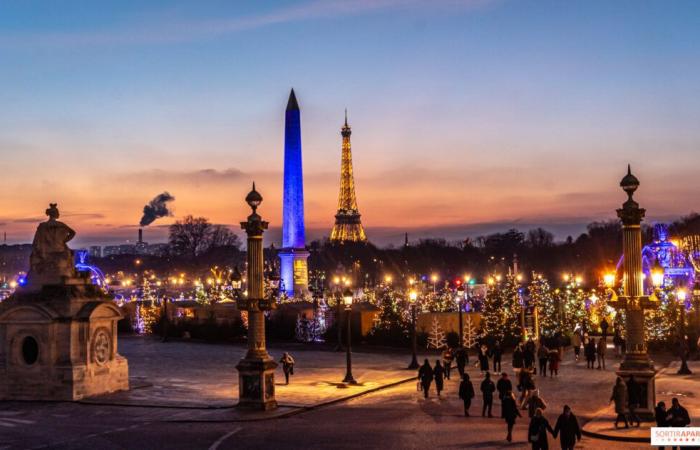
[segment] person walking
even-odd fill
[[[606,319],[604,318],[603,318],[600,323],[600,327],[602,334],[603,339],[607,339],[609,325]]]
[[[548,450],[548,442],[547,431],[554,435],[554,431],[547,420],[543,415],[543,409],[537,408],[531,417],[531,420],[528,429],[528,440],[532,446],[532,450]]]
[[[536,352],[536,348],[533,339],[529,338],[524,347],[523,353],[524,365],[525,368],[533,371],[534,374],[536,374],[536,369],[534,366],[535,356]]]
[[[464,410],[464,415],[469,418],[469,409],[471,405],[472,400],[475,396],[475,393],[473,385],[467,373],[465,373],[462,378],[459,388],[459,398],[463,400]]]
[[[489,368],[488,351],[488,347],[484,344],[482,344],[479,349],[478,358],[481,373],[488,372]]]
[[[585,354],[587,362],[587,369],[594,369],[594,365],[596,357],[596,344],[594,338],[589,338],[588,342],[585,349]]]
[[[419,368],[418,377],[419,380],[424,393],[424,398],[428,399],[429,390],[433,380],[433,370],[429,363],[428,359],[426,358],[423,365]]]
[[[465,372],[465,367],[468,362],[468,353],[466,348],[459,348],[456,353],[455,358],[459,375],[461,378]]]
[[[530,371],[526,369],[522,369],[520,373],[519,380],[518,388],[521,392],[520,402],[523,408],[526,400],[530,394],[535,388],[535,384]]]
[[[519,410],[517,406],[515,397],[512,391],[507,393],[502,402],[503,417],[507,425],[507,436],[506,438],[508,442],[512,442],[512,431],[514,426],[516,422],[517,417],[522,417]]]
[[[520,342],[515,348],[513,352],[512,359],[512,366],[515,372],[516,377],[520,371],[523,367],[524,360],[522,344]]]
[[[559,416],[555,425],[553,436],[555,439],[559,433],[560,443],[562,450],[574,450],[576,442],[581,440],[582,437],[580,427],[576,417],[572,412],[571,409],[568,405],[564,405],[563,409],[563,413]]]
[[[666,407],[665,402],[659,401],[655,407],[654,411],[655,415],[656,426],[661,428],[670,426],[668,421],[669,417],[669,413]],[[658,449],[660,450],[664,450],[666,446],[659,446]],[[673,445],[670,449],[674,450],[677,448]]]
[[[442,389],[443,391],[444,384],[445,370],[443,366],[441,365],[440,360],[436,360],[435,365],[433,371],[433,375],[435,383],[437,393],[438,397],[440,396]]]
[[[491,350],[491,354],[493,363],[493,370],[495,374],[501,372],[501,363],[502,355],[503,351],[501,346],[500,341],[497,340],[494,344]]]
[[[513,388],[512,383],[508,377],[508,374],[504,371],[496,384],[496,388],[498,392],[499,401],[501,402],[501,418],[503,418],[503,411],[502,404],[503,400],[508,392],[512,392]]]
[[[578,332],[574,332],[571,339],[571,344],[574,350],[575,362],[578,362],[580,357],[581,343],[581,338],[579,333]]]
[[[617,415],[614,424],[616,429],[618,428],[618,424],[621,420],[625,423],[625,428],[629,428],[627,416],[628,398],[627,387],[621,377],[617,377],[616,383],[613,389],[610,402],[614,401],[615,407],[615,412]]]
[[[637,414],[636,411],[641,404],[642,396],[642,389],[640,385],[635,381],[633,374],[626,383],[628,399],[628,405],[630,425],[631,423],[636,422],[638,428],[640,425],[640,419]]]
[[[492,418],[493,394],[496,389],[495,385],[490,377],[490,373],[486,371],[485,377],[481,384],[480,388],[483,397],[482,418],[488,414],[488,418]]]
[[[288,385],[289,383],[289,377],[294,374],[294,367],[295,361],[291,355],[287,352],[284,352],[279,362],[282,364],[283,371],[285,378],[285,384]]]
[[[449,347],[447,347],[442,354],[443,365],[445,370],[445,376],[448,381],[450,379],[451,369],[452,363],[454,359],[454,355],[453,350]]]
[[[549,353],[549,363],[550,377],[558,376],[558,371],[561,358],[559,350],[551,350]]]
[[[621,356],[621,348],[622,342],[619,325],[618,327],[617,324],[614,328],[613,342],[614,346],[614,356],[619,359]]]
[[[602,370],[606,370],[605,363],[605,358],[607,346],[606,337],[602,337],[598,342],[597,347],[597,352],[596,350],[598,365],[596,370],[601,370],[601,363],[602,365]]]
[[[549,350],[545,344],[541,341],[537,351],[537,356],[538,358],[540,375],[546,377],[547,371],[547,362],[549,358]]]
[[[539,390],[535,390],[528,398],[526,402],[526,406],[528,411],[528,417],[532,418],[534,415],[537,409],[545,410],[547,406],[543,399],[540,396]]]

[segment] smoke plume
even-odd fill
[[[171,216],[171,212],[168,208],[167,203],[176,199],[166,191],[158,195],[146,205],[143,207],[143,215],[140,221],[140,226],[147,226],[157,219],[162,217]]]

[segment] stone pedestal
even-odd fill
[[[644,420],[654,420],[655,414],[655,379],[656,371],[651,368],[629,369],[624,369],[622,363],[620,368],[616,373],[627,383],[632,375],[634,379],[641,389],[641,402],[639,406],[635,411],[638,416]]]
[[[74,400],[129,389],[127,360],[117,353],[117,323],[122,317],[117,307],[98,289],[82,278],[66,279],[63,284],[44,286],[32,292],[18,292],[0,304],[0,400]]]
[[[239,373],[239,407],[264,410],[271,410],[276,408],[274,373],[277,363],[268,356],[267,358],[242,359],[236,367]]]

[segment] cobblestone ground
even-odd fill
[[[350,400],[310,410],[292,407],[339,397],[347,393],[335,384],[344,374],[344,354],[309,349],[303,346],[272,346],[271,353],[278,358],[283,350],[291,350],[298,362],[298,373],[290,387],[278,386],[278,397],[290,406],[279,411],[294,413],[288,417],[252,422],[239,422],[245,418],[232,408],[208,409],[141,407],[151,402],[175,405],[180,400],[184,406],[225,405],[235,402],[235,365],[244,351],[243,347],[176,342],[162,344],[153,340],[122,339],[121,352],[130,359],[131,372],[144,387],[134,390],[136,398],[114,396],[98,399],[100,404],[0,402],[0,449],[41,448],[81,449],[126,449],[341,448],[526,448],[526,419],[518,422],[512,444],[505,442],[505,424],[499,418],[463,417],[457,393],[457,380],[448,381],[442,397],[424,400],[412,381]],[[567,353],[558,378],[536,378],[548,407],[545,414],[553,422],[564,404],[570,404],[583,423],[606,407],[615,375],[611,363],[606,371],[587,370],[584,364],[575,364]],[[408,377],[412,373],[404,369],[409,359],[407,355],[375,350],[355,353],[356,376],[369,387]],[[650,448],[646,445],[618,443],[584,438],[578,448],[605,449],[630,448]],[[473,366],[468,369],[477,388],[482,377]],[[471,413],[479,416],[481,400],[478,394]],[[140,394],[159,387],[160,394]],[[493,415],[500,416],[500,405],[496,402]],[[114,406],[126,402],[135,406]],[[507,362],[502,369],[511,371]]]

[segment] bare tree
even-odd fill
[[[241,244],[240,238],[227,227],[223,225],[217,225],[211,224],[205,217],[194,217],[189,215],[170,226],[169,233],[169,242],[171,250],[174,254],[192,257],[193,258],[206,252],[214,248],[223,247],[232,247],[239,248]]]

